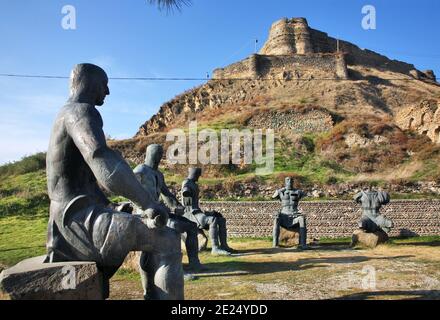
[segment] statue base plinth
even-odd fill
[[[0,275],[0,287],[2,294],[2,299],[13,300],[104,300],[103,285],[103,277],[101,273],[94,262],[74,262],[52,263],[43,263],[45,256],[41,256],[25,260],[10,268],[4,270]]]
[[[357,246],[363,246],[369,248],[374,248],[381,244],[386,243],[389,239],[388,234],[383,231],[377,231],[373,233],[369,233],[363,230],[359,229],[353,232],[351,245],[352,247]]]
[[[208,237],[206,235],[204,231],[199,229],[197,237],[198,237],[198,248],[199,252],[207,250],[208,241]],[[186,248],[185,244],[186,238],[186,233],[182,233],[182,237],[181,235],[182,241],[182,248]]]
[[[123,269],[135,272],[139,272],[139,264],[140,260],[141,252],[130,252],[126,257],[122,266],[121,265],[121,269]]]
[[[295,247],[299,245],[299,240],[300,238],[299,233],[299,229],[286,229],[281,227],[280,229],[279,244],[284,247]]]

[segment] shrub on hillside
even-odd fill
[[[33,155],[25,157],[18,161],[6,164],[0,167],[0,177],[5,177],[13,175],[18,175],[46,169],[46,153],[38,153]]]
[[[422,160],[431,158],[437,154],[440,154],[440,148],[434,145],[428,138],[403,131],[393,124],[389,119],[385,119],[374,117],[362,117],[358,118],[347,119],[335,126],[333,130],[321,138],[317,142],[317,149],[324,155],[331,159],[336,161],[345,168],[356,173],[369,173],[381,170],[392,168],[401,164],[408,160],[414,155],[414,158]],[[365,146],[357,145],[348,145],[345,139],[350,134],[355,134],[370,141],[370,144]],[[378,143],[373,140],[378,136],[384,138],[383,142]]]

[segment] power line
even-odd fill
[[[7,77],[26,78],[37,78],[56,79],[69,79],[69,77],[61,76],[43,75],[34,75],[16,74],[0,74],[1,77]]]
[[[215,78],[207,79],[206,77],[202,78],[193,77],[109,77],[110,80],[131,81],[204,81],[208,80],[213,81],[355,81],[360,79],[327,78],[293,78],[289,79],[279,78],[245,78],[247,77],[239,78]],[[68,79],[71,78],[67,76],[45,75],[39,75],[17,74],[8,74],[0,73],[0,77],[27,78],[50,79]],[[415,81],[420,79],[413,78],[407,77],[409,78],[378,78],[378,81]]]

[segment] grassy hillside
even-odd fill
[[[46,233],[49,208],[49,201],[46,189],[45,162],[45,154],[41,153],[23,159],[17,162],[5,165],[0,167],[0,267],[13,264],[25,258],[44,254],[45,250]]]

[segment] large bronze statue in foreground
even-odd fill
[[[152,280],[148,289],[149,299],[183,299],[183,273],[181,259],[180,234],[165,226],[168,220],[168,209],[156,201],[141,185],[126,162],[107,146],[103,130],[103,121],[95,106],[103,106],[105,97],[109,94],[107,74],[100,68],[90,64],[76,65],[71,76],[71,92],[69,100],[59,113],[54,124],[47,156],[47,168],[48,190],[50,201],[50,217],[48,229],[47,254],[46,262],[93,261],[104,274],[104,285],[108,294],[108,281],[122,264],[129,251],[143,251],[149,254],[148,264],[145,268]],[[117,195],[123,196],[129,199],[146,213],[141,217],[116,211],[99,186]]]

